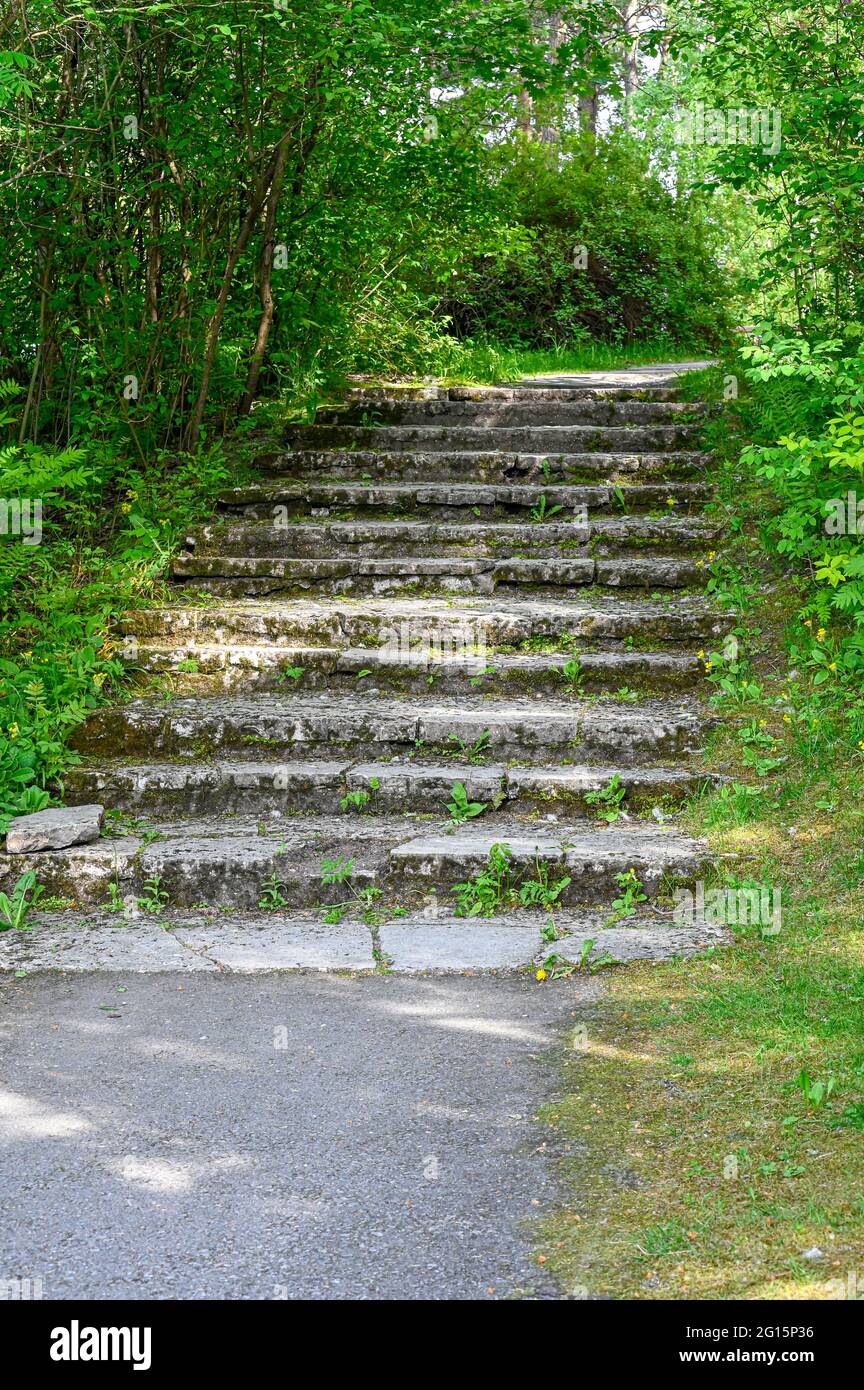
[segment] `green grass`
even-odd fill
[[[453,352],[440,363],[440,375],[444,383],[463,384],[486,384],[517,379],[522,376],[553,374],[594,370],[616,370],[631,366],[709,356],[708,352],[664,338],[614,345],[588,342],[584,344],[545,350],[534,350],[480,341],[467,341],[454,345]]]
[[[864,1287],[864,755],[854,695],[840,681],[815,685],[798,659],[809,577],[772,560],[759,527],[772,501],[739,472],[734,413],[730,411],[712,441],[719,450],[717,514],[729,523],[731,543],[710,568],[716,601],[741,608],[739,661],[712,661],[710,676],[721,720],[708,760],[729,779],[726,786],[692,800],[680,828],[709,838],[720,886],[764,885],[782,893],[783,927],[775,938],[742,928],[730,948],[711,949],[695,959],[633,966],[606,977],[608,987],[599,1007],[585,1016],[589,1040],[564,1063],[563,1098],[542,1113],[572,1154],[562,1160],[564,1179],[572,1184],[571,1203],[544,1224],[537,1256],[569,1287],[621,1298],[790,1300],[837,1297],[840,1285]],[[709,397],[717,391],[719,372],[700,383]],[[822,1258],[804,1259],[815,1246]]]

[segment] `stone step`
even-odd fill
[[[494,385],[462,385],[440,386],[436,384],[392,383],[352,385],[343,393],[346,402],[393,402],[423,400],[477,401],[520,400],[577,401],[584,400],[677,400],[680,396],[680,387],[668,384],[641,382],[591,384],[585,381],[577,385],[568,385],[561,382],[555,385],[539,385],[532,380]]]
[[[512,971],[553,964],[581,966],[585,956],[607,963],[640,960],[665,960],[724,943],[728,933],[721,927],[677,924],[669,912],[652,903],[651,909],[612,927],[609,913],[597,908],[555,908],[557,939],[551,942],[542,934],[549,922],[544,914],[514,911],[466,921],[456,917],[443,895],[430,897],[422,909],[379,922],[375,932],[360,916],[349,912],[338,925],[324,924],[320,910],[298,908],[278,910],[170,910],[170,931],[130,899],[124,904],[121,931],[116,914],[95,908],[66,913],[38,913],[32,931],[0,934],[0,972],[108,971],[250,973],[299,971],[373,971],[386,959],[388,973]]]
[[[218,693],[229,690],[353,690],[373,688],[401,692],[467,694],[480,690],[488,696],[546,693],[557,697],[574,684],[564,670],[574,659],[573,652],[525,653],[497,653],[473,647],[454,651],[452,641],[445,650],[422,648],[413,651],[396,635],[388,648],[286,647],[187,642],[180,645],[136,643],[128,650],[127,660],[146,673],[171,673],[177,689],[194,693]],[[625,689],[648,693],[691,690],[705,679],[702,664],[694,653],[614,650],[579,651],[576,685],[587,693],[607,693]]]
[[[688,424],[642,426],[548,425],[502,426],[491,431],[488,427],[466,425],[404,426],[320,425],[292,426],[286,432],[286,441],[293,449],[374,449],[383,452],[393,450],[418,452],[442,450],[488,450],[493,435],[495,448],[518,452],[550,452],[622,451],[626,453],[697,448],[703,426]]]
[[[368,647],[392,652],[394,643],[407,650],[412,647],[471,649],[476,645],[496,649],[550,640],[558,651],[564,633],[576,644],[630,639],[638,643],[682,643],[701,646],[719,640],[727,633],[734,619],[696,595],[664,598],[660,603],[593,591],[582,600],[533,599],[517,594],[501,599],[417,599],[299,600],[291,602],[212,602],[202,605],[165,605],[131,613],[119,622],[121,630],[138,641],[159,638],[173,646],[185,645],[191,639],[237,645]]]
[[[327,450],[263,451],[256,458],[256,466],[267,475],[309,479],[320,484],[325,480],[444,481],[483,483],[534,483],[540,486],[586,482],[626,485],[638,480],[698,479],[703,475],[712,455],[695,450],[616,453],[607,452],[548,454],[503,452],[488,448],[484,451],[380,452],[373,450]]]
[[[336,519],[346,519],[346,514],[373,515],[382,510],[394,514],[422,512],[422,519],[459,520],[460,511],[465,520],[521,520],[544,524],[544,515],[551,520],[579,519],[586,508],[590,513],[607,511],[617,514],[653,509],[663,514],[702,508],[713,497],[713,488],[705,482],[632,483],[625,486],[492,484],[429,482],[370,484],[338,481],[321,483],[258,483],[222,491],[218,501],[223,508],[242,512],[250,518],[271,519],[287,524],[290,517],[314,517],[338,513]],[[563,508],[549,517],[551,508]]]
[[[639,515],[618,517],[597,517],[563,522],[483,524],[474,520],[453,523],[432,521],[370,520],[280,523],[277,518],[260,521],[228,521],[194,528],[186,537],[186,548],[197,555],[314,557],[387,556],[462,555],[469,557],[509,557],[527,551],[566,555],[581,547],[591,547],[591,553],[660,547],[667,551],[704,551],[719,540],[720,528],[708,519],[672,516],[655,519]]]
[[[129,897],[152,907],[154,916],[169,917],[172,909],[205,906],[254,910],[262,902],[268,880],[278,893],[278,907],[295,908],[344,904],[358,912],[365,906],[356,897],[368,889],[381,893],[368,907],[393,910],[425,901],[432,889],[453,902],[452,886],[476,875],[487,863],[493,843],[510,848],[512,884],[528,879],[556,883],[566,875],[571,881],[559,896],[561,904],[610,902],[620,890],[615,876],[633,870],[650,898],[672,876],[686,881],[700,873],[707,858],[704,846],[671,830],[635,823],[607,828],[582,824],[538,826],[511,816],[496,821],[494,835],[466,826],[447,834],[415,817],[293,816],[269,823],[223,814],[217,817],[172,821],[103,838],[92,844],[22,855],[0,854],[0,891],[8,892],[23,872],[34,871],[47,894],[80,904],[119,905]],[[325,862],[350,864],[351,885],[324,881]],[[466,919],[462,928],[470,932],[474,920]]]
[[[698,423],[707,412],[705,404],[687,402],[598,400],[552,401],[522,397],[516,400],[439,400],[408,402],[349,403],[341,407],[320,409],[316,417],[315,425],[347,425],[453,426],[489,429],[529,426],[566,427],[576,425],[625,427],[649,425],[667,427]]]
[[[486,766],[459,763],[317,761],[276,762],[239,759],[208,764],[174,762],[81,764],[69,770],[64,780],[66,799],[71,806],[96,801],[112,810],[170,816],[241,814],[272,817],[310,811],[326,815],[388,814],[425,811],[447,821],[454,785],[461,782],[471,803],[486,803],[485,826],[502,807],[536,808],[569,816],[593,814],[585,796],[606,788],[617,774],[626,793],[625,811],[676,801],[697,791],[711,780],[705,775],[680,767],[629,768],[556,765],[540,767],[497,764]],[[364,804],[342,806],[348,795],[366,795]]]
[[[657,895],[666,879],[690,879],[706,866],[707,852],[704,843],[683,836],[673,830],[641,825],[584,830],[578,826],[532,831],[525,826],[503,834],[472,827],[457,835],[423,834],[394,848],[391,855],[394,874],[401,874],[406,882],[450,886],[473,879],[487,867],[494,844],[509,848],[512,873],[536,880],[545,874],[552,886],[568,876],[571,880],[558,899],[563,903],[596,902],[616,896],[618,875],[633,872],[647,898]]]
[[[551,592],[592,585],[621,588],[678,589],[701,584],[705,576],[694,560],[653,554],[650,558],[618,557],[594,560],[590,555],[560,555],[547,558],[477,559],[402,555],[382,558],[360,556],[314,559],[310,557],[201,555],[180,553],[172,563],[172,577],[190,581],[195,587],[239,598],[248,595],[300,594],[312,590],[320,593],[370,595],[415,593],[492,594],[501,588],[526,587],[534,591]]]
[[[446,699],[382,699],[366,696],[329,693],[277,697],[266,695],[179,699],[170,701],[140,700],[95,711],[73,734],[74,747],[93,756],[111,757],[161,754],[215,758],[225,749],[243,749],[276,758],[348,748],[357,756],[378,758],[415,749],[429,757],[442,750],[483,761],[516,758],[535,763],[564,756],[590,762],[611,759],[629,766],[688,756],[700,750],[706,718],[696,705],[666,700],[630,705],[610,701],[522,700]]]

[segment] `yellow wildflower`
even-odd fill
[[[535,979],[539,982],[544,981],[547,977],[547,972],[541,968],[536,971]]]
[[[13,739],[17,737],[19,733],[19,729],[17,723],[14,723],[9,726],[7,731],[9,735]]]

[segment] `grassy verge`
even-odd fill
[[[593,342],[546,350],[535,350],[515,346],[511,347],[485,340],[448,340],[440,349],[435,365],[434,378],[444,384],[464,384],[483,385],[516,380],[523,376],[602,370],[615,370],[658,362],[706,358],[715,354],[703,347],[684,344],[665,337],[641,340],[615,345]],[[327,394],[338,394],[344,385],[344,380],[328,382]],[[302,402],[292,399],[289,406],[295,410]]]
[[[735,629],[742,645],[734,659],[706,653],[720,725],[710,751],[711,763],[729,778],[725,787],[690,804],[682,829],[707,835],[719,865],[716,882],[723,886],[766,886],[782,895],[782,928],[772,937],[757,926],[736,929],[735,945],[686,961],[632,967],[609,975],[603,1004],[565,1067],[563,1098],[543,1113],[571,1147],[564,1174],[573,1182],[573,1203],[546,1223],[538,1256],[574,1291],[641,1299],[821,1299],[864,1295],[864,859],[860,698],[814,650],[830,651],[832,637],[807,619],[810,575],[782,564],[766,550],[763,522],[770,499],[740,469],[735,428],[746,428],[747,406],[729,412],[714,442],[720,445],[717,505],[728,523],[731,544],[716,558],[709,583],[716,599],[743,614]]]
[[[503,347],[493,343],[467,342],[455,346],[451,359],[442,362],[441,379],[456,384],[492,384],[496,382],[517,380],[522,376],[553,374],[597,370],[617,370],[632,366],[710,356],[707,352],[683,345],[666,337],[616,345],[590,342],[573,347],[550,350],[533,350]]]

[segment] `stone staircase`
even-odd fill
[[[90,910],[142,901],[210,951],[221,933],[297,942],[281,963],[339,964],[339,937],[368,941],[368,963],[408,969],[501,967],[580,956],[585,942],[618,959],[696,949],[712,932],[673,925],[658,900],[672,883],[697,879],[706,869],[706,847],[674,829],[675,806],[706,782],[699,760],[706,724],[699,650],[718,645],[725,623],[701,593],[706,553],[716,545],[716,526],[702,514],[711,491],[699,442],[703,407],[678,400],[673,369],[632,384],[627,374],[584,382],[427,390],[419,400],[355,396],[257,457],[258,481],[225,492],[217,520],[192,532],[174,565],[175,602],[130,615],[124,624],[127,658],[170,692],[97,712],[77,734],[82,761],[66,778],[68,803],[103,802],[113,813],[111,834],[90,845],[0,861],[0,881],[33,867],[49,892]],[[638,911],[610,926],[610,904],[638,880]],[[491,918],[484,915],[490,892],[490,858],[497,866],[499,900]],[[598,791],[625,814],[599,821]],[[459,798],[479,814],[447,810]]]

